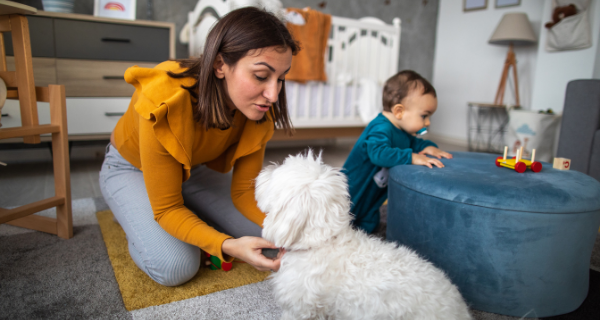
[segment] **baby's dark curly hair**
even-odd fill
[[[437,98],[436,92],[433,86],[423,77],[414,71],[410,70],[404,70],[389,78],[386,82],[384,87],[382,96],[383,108],[384,111],[390,111],[393,106],[402,102],[402,101],[411,91],[420,87],[424,88],[422,94],[431,94]]]

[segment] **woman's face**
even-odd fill
[[[215,76],[220,79],[224,79],[224,86],[228,95],[226,101],[230,110],[238,110],[244,114],[249,120],[259,120],[263,118],[265,114],[277,100],[285,77],[291,66],[292,56],[291,48],[273,47],[268,47],[249,51],[247,55],[240,59],[235,65],[231,66],[224,63],[220,54],[216,59],[214,65]]]

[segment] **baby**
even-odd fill
[[[430,118],[437,108],[437,99],[435,90],[429,82],[417,73],[409,70],[405,70],[398,73],[386,81],[383,91],[383,111],[375,119],[370,122],[357,141],[343,167],[343,171],[348,177],[349,188],[352,204],[351,211],[355,217],[353,225],[371,234],[379,224],[379,208],[387,197],[387,168],[399,165],[413,164],[426,166],[430,168],[434,166],[441,168],[445,166],[437,159],[446,158],[452,158],[452,155],[437,148],[436,144],[430,141],[417,138],[416,135],[422,133],[430,124]],[[430,159],[427,155],[435,157]]]

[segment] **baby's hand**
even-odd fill
[[[412,164],[417,165],[421,165],[426,166],[432,169],[432,165],[434,165],[440,168],[444,167],[443,163],[437,159],[427,157],[427,156],[420,154],[413,153],[412,156]]]
[[[444,158],[451,159],[454,157],[449,153],[441,150],[437,148],[432,146],[428,146],[420,152],[418,153],[421,155],[430,155],[439,159]]]

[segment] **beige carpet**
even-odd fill
[[[113,221],[113,216],[110,210],[96,212],[103,237],[114,272],[126,309],[130,311],[187,299],[262,281],[268,276],[270,272],[261,272],[241,261],[234,261],[233,269],[227,272],[220,270],[211,270],[207,268],[201,268],[194,278],[188,282],[178,287],[167,287],[157,284],[135,265],[129,254],[128,247],[125,234],[119,224]]]

